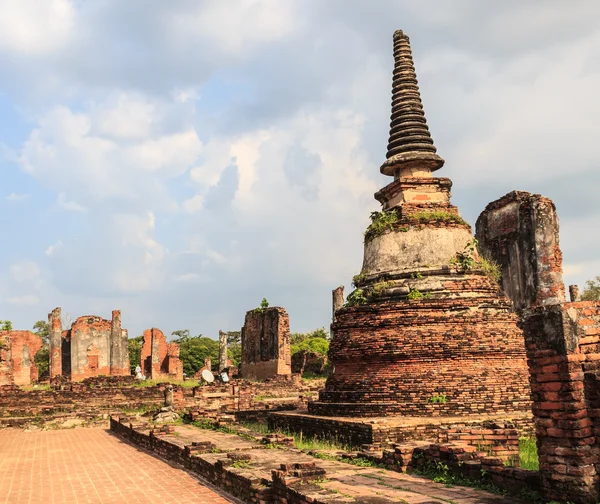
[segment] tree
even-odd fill
[[[34,361],[38,369],[38,379],[43,380],[49,376],[49,338],[50,328],[48,322],[44,320],[39,320],[33,325],[34,333],[37,334],[42,340],[43,346],[37,353],[34,358]]]
[[[321,355],[326,355],[329,349],[328,333],[326,332],[324,328],[319,328],[307,333],[292,333],[290,337],[291,349],[291,354],[293,355],[303,350],[311,351]]]
[[[183,371],[188,377],[193,375],[204,366],[204,362],[206,358],[210,358],[212,362],[217,363],[219,354],[219,342],[213,339],[200,335],[193,337],[189,337],[189,330],[184,330],[180,331],[175,331],[171,334],[176,334],[181,336],[174,341],[179,344],[180,350],[180,356],[183,366]]]
[[[586,287],[581,295],[581,299],[585,301],[596,301],[600,300],[600,276],[596,276],[595,280],[590,280],[586,281]]]
[[[234,366],[239,366],[241,363],[241,331],[230,331],[227,333],[228,351],[228,357],[232,362]]]
[[[140,335],[134,338],[129,338],[128,343],[130,366],[131,374],[135,374],[135,368],[140,364],[142,344],[143,344],[143,336]]]
[[[189,329],[184,329],[186,330],[177,330],[172,332],[171,335],[177,337],[176,341],[180,342],[181,341],[187,341],[190,337],[190,333]]]
[[[42,341],[44,345],[48,345],[49,341],[49,337],[50,329],[48,322],[44,320],[39,320],[33,325],[34,333],[41,337]]]
[[[2,321],[0,319],[0,331],[12,331],[13,329],[12,323],[10,320],[6,320]]]

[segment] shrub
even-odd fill
[[[371,223],[365,231],[365,237],[372,237],[379,236],[394,229],[394,225],[399,221],[399,216],[395,209],[390,211],[378,212],[372,212],[370,216],[371,220]]]
[[[355,306],[362,305],[368,303],[368,300],[362,288],[357,288],[348,295],[346,302],[346,306]]]
[[[418,223],[435,222],[450,222],[467,225],[467,222],[463,220],[460,216],[446,211],[423,211],[419,212],[416,212],[407,218],[412,222]]]

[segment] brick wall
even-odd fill
[[[600,428],[598,373],[600,369],[600,302],[575,302],[531,309],[524,314],[523,324],[531,377],[533,405],[543,490],[546,498],[558,500],[568,497],[570,501],[577,503],[595,503],[599,496],[598,489],[600,482],[600,446],[599,442]]]
[[[143,337],[143,341],[140,358],[140,366],[144,375],[149,379],[158,380],[168,378],[179,380],[183,380],[183,365],[180,360],[179,355],[179,346],[176,342],[167,343],[164,333],[156,328],[144,330]]]
[[[241,339],[242,351],[241,375],[246,379],[261,380],[277,375],[291,375],[290,335],[289,324],[289,317],[285,309],[278,307],[271,307],[264,310],[251,310],[246,313]]]
[[[489,204],[479,217],[476,224],[476,237],[479,241],[479,247],[483,254],[491,258],[501,266],[503,275],[502,282],[504,292],[511,298],[517,310],[540,305],[549,305],[565,302],[565,291],[562,279],[562,255],[559,245],[559,234],[558,219],[553,202],[549,199],[539,195],[520,191],[514,191]]]
[[[38,380],[38,370],[34,360],[35,355],[43,346],[41,338],[37,335],[29,331],[7,331],[0,333],[0,385],[14,384],[17,385],[29,385]]]
[[[454,415],[527,411],[531,408],[527,366],[522,334],[506,298],[490,297],[409,301],[389,301],[338,310],[333,328],[336,335],[330,346],[329,357],[336,370],[328,379],[325,390],[320,393],[319,400],[309,404],[310,413],[332,416],[381,416],[392,413],[417,416]],[[475,279],[469,289],[486,286],[480,279]]]

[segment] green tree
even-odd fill
[[[581,299],[585,301],[596,301],[600,300],[600,276],[596,276],[595,280],[590,280],[586,281],[586,287],[581,295]]]
[[[227,333],[228,351],[228,357],[232,362],[234,366],[239,366],[241,363],[241,331],[230,331]]]
[[[34,358],[34,361],[38,369],[38,381],[41,381],[49,377],[49,349],[48,345],[44,345],[36,354]]]
[[[38,351],[34,358],[34,361],[38,369],[38,377],[40,381],[49,377],[49,338],[50,328],[48,322],[44,320],[39,320],[33,325],[34,333],[40,336],[43,344],[42,348]]]
[[[326,355],[329,349],[328,333],[325,330],[325,328],[319,328],[307,333],[292,333],[290,337],[291,349],[291,353],[292,355],[303,350],[308,350],[321,355]]]
[[[135,374],[135,368],[140,364],[142,344],[143,344],[143,336],[139,336],[135,337],[128,340],[128,344],[130,364],[130,369],[132,374]]]
[[[41,337],[43,344],[48,346],[49,342],[50,327],[47,321],[43,320],[39,320],[33,325],[34,333]]]
[[[176,341],[180,342],[183,341],[187,341],[190,337],[190,332],[189,328],[184,330],[177,330],[172,332],[171,334],[172,336],[176,336]]]
[[[2,321],[0,319],[0,331],[12,331],[13,329],[12,323],[10,320],[6,320]]]
[[[180,349],[180,356],[183,366],[183,370],[187,377],[191,377],[200,369],[204,366],[204,360],[209,357],[213,363],[217,363],[219,354],[219,342],[210,338],[200,335],[193,337],[189,337],[189,331],[186,330],[181,333],[188,333],[175,340],[179,345]]]

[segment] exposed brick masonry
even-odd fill
[[[10,384],[21,385],[29,385],[38,380],[38,369],[34,360],[36,354],[42,347],[42,341],[39,336],[29,331],[5,331],[0,333],[0,385],[6,385]]]
[[[278,307],[270,307],[263,310],[259,309],[247,311],[241,337],[242,354],[241,375],[247,379],[263,379],[278,375],[291,375],[290,334],[289,317],[285,309]]]

